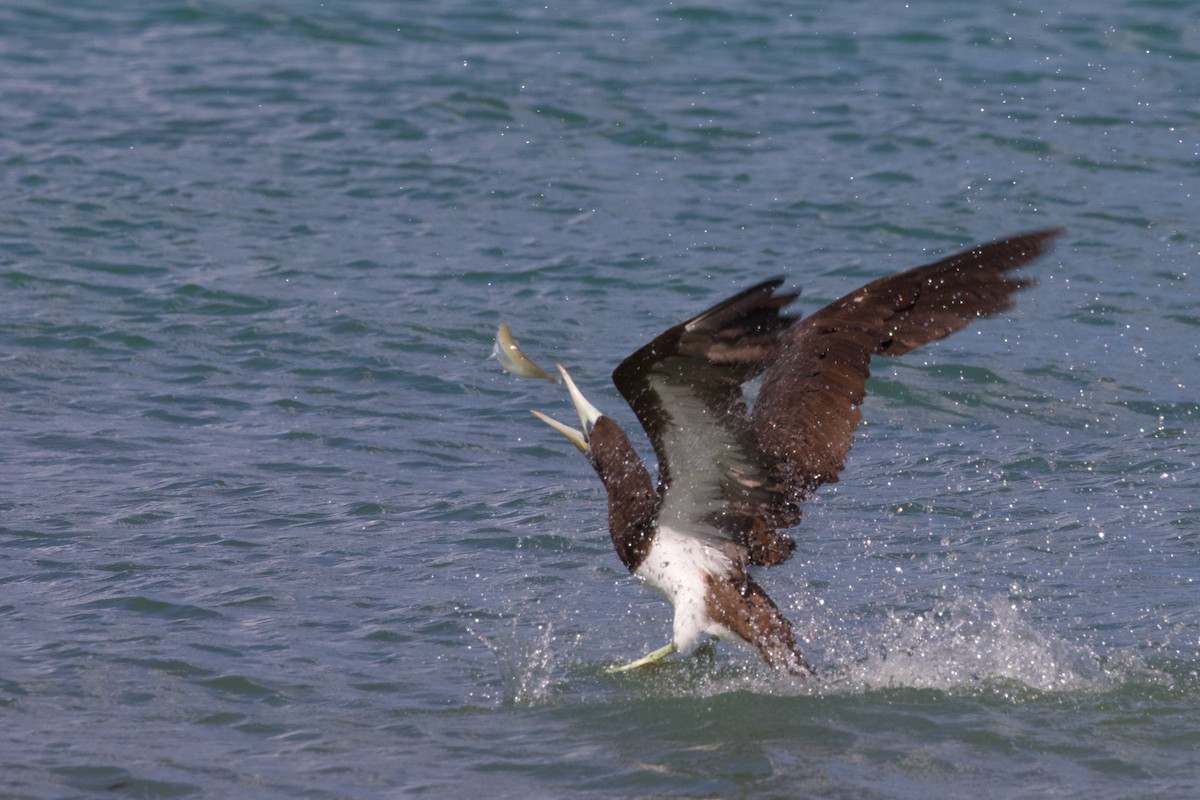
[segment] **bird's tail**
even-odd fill
[[[708,583],[708,605],[715,620],[757,648],[765,660],[772,668],[785,670],[795,675],[816,674],[815,670],[804,658],[796,642],[792,626],[765,591],[748,575],[736,576],[710,576]]]

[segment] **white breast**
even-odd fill
[[[701,540],[665,527],[660,527],[653,546],[646,558],[634,573],[639,579],[665,596],[675,607],[673,641],[680,651],[687,651],[703,631],[724,638],[738,638],[729,630],[709,619],[705,600],[707,575],[726,575],[733,565],[721,551],[706,544]]]

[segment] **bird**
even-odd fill
[[[536,410],[531,412],[582,450],[606,488],[608,526],[617,557],[634,576],[674,604],[672,637],[667,645],[611,671],[628,671],[692,649],[706,635],[751,645],[770,668],[801,676],[817,673],[798,647],[796,630],[751,573],[751,568],[777,566],[791,558],[797,543],[786,531],[800,523],[802,503],[824,484],[838,481],[859,424],[872,357],[898,356],[1012,307],[1015,294],[1037,280],[1014,272],[1050,251],[1062,230],[1054,227],[992,241],[918,267],[874,280],[805,317],[785,312],[800,292],[781,290],[785,278],[765,280],[664,331],[619,363],[612,375],[613,384],[632,409],[652,445],[659,471],[655,481],[624,430],[587,400],[565,368],[557,366],[580,421],[578,430]],[[744,387],[761,378],[752,406]]]

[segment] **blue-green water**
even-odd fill
[[[1003,3],[751,3],[187,2],[18,2],[0,10],[0,729],[0,794],[6,797],[828,797],[1194,797],[1200,789],[1200,292],[1200,9],[1193,2]],[[801,683],[768,674],[752,655],[729,645],[635,675],[605,676],[601,668],[664,643],[671,612],[624,573],[608,544],[601,487],[580,455],[526,412],[571,413],[561,387],[513,379],[487,359],[495,324],[506,320],[535,359],[566,363],[600,407],[633,424],[606,376],[620,359],[660,330],[744,285],[781,272],[804,289],[809,310],[871,278],[974,242],[1052,224],[1069,231],[1013,312],[877,370],[847,473],[807,507],[797,558],[761,578],[796,624],[822,679]]]

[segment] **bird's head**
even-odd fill
[[[604,415],[584,397],[567,372],[561,365],[556,365],[570,394],[581,423],[581,429],[577,429],[560,422],[537,410],[530,410],[534,415],[555,430],[562,434],[594,462],[594,455],[590,444],[593,431]]]

